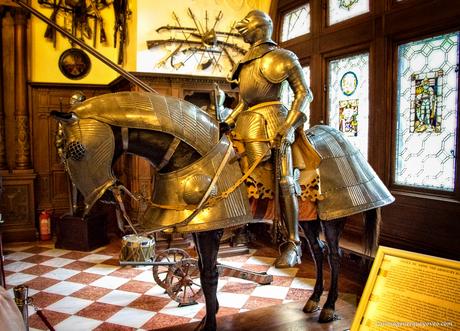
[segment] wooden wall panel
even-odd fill
[[[30,128],[31,120],[28,105],[26,78],[27,65],[26,60],[26,37],[27,17],[22,10],[0,5],[1,33],[1,69],[2,91],[0,100],[1,104],[0,143],[1,162],[0,177],[2,177],[3,187],[5,191],[1,197],[0,206],[0,211],[3,215],[4,222],[0,227],[5,241],[15,240],[20,241],[35,240],[36,236],[35,217],[35,175],[30,162],[31,151],[30,144]]]
[[[0,202],[0,208],[4,222],[1,227],[2,234],[4,242],[19,241],[28,241],[35,240],[37,231],[35,221],[35,201],[34,186],[35,174],[25,174],[19,178],[13,174],[2,174],[3,189],[2,198]]]
[[[396,203],[383,209],[383,221],[380,241],[382,245],[395,246],[428,254],[442,255],[443,257],[460,260],[460,242],[457,237],[460,232],[460,207],[457,201],[439,201],[441,200],[428,201],[424,198],[410,197],[393,192],[396,198]]]
[[[38,212],[46,209],[53,210],[56,216],[60,215],[69,210],[69,181],[58,156],[55,144],[55,136],[57,129],[57,122],[50,115],[50,111],[65,111],[69,109],[69,101],[71,96],[77,91],[82,91],[88,98],[100,94],[109,92],[107,87],[98,85],[90,86],[86,85],[52,84],[41,84],[33,83],[30,84],[33,139],[32,138],[33,158],[33,162],[34,168],[37,174],[37,188],[36,192],[37,208]]]
[[[312,104],[311,125],[317,124],[326,119],[325,113],[327,96],[325,89],[328,58],[361,49],[369,49],[371,54],[370,61],[371,110],[370,119],[371,130],[369,159],[372,166],[391,189],[397,201],[383,210],[383,220],[381,238],[383,244],[453,258],[460,259],[460,251],[458,241],[460,210],[460,194],[458,189],[451,197],[435,195],[431,192],[405,192],[392,185],[392,128],[395,116],[394,93],[395,89],[394,72],[394,49],[399,42],[443,32],[460,29],[460,7],[455,1],[441,0],[406,0],[401,3],[391,0],[373,0],[372,13],[329,28],[324,24],[327,0],[311,1],[312,18],[322,23],[313,25],[311,33],[281,45],[297,53],[302,63],[310,65],[312,85],[315,98]],[[136,90],[133,86],[121,77],[108,86],[84,86],[76,84],[29,84],[29,111],[32,131],[31,150],[34,170],[37,175],[36,181],[32,173],[22,176],[27,183],[8,188],[12,194],[18,191],[34,213],[44,209],[53,209],[59,214],[68,211],[68,180],[56,152],[54,141],[56,122],[49,117],[49,111],[67,109],[70,96],[77,90],[82,90],[88,97],[111,91]],[[3,67],[3,108],[5,113],[7,156],[8,169],[13,169],[15,153],[14,86],[14,72],[11,68],[14,61],[14,47],[5,47],[13,44],[13,20],[8,12],[2,20],[2,49],[3,63],[11,64]],[[211,92],[213,82],[217,81],[225,91],[235,93],[223,79],[174,75],[136,74],[162,94],[183,98],[197,92]],[[130,156],[123,156],[116,166],[121,178],[137,190],[148,192],[152,174],[147,164]],[[280,14],[307,0],[278,0],[274,24],[279,30]],[[348,228],[351,233],[359,233],[361,229],[359,220],[354,219]],[[4,183],[8,173],[3,175]]]
[[[51,178],[50,177],[51,183],[50,185],[52,193],[52,198],[55,206],[59,206],[60,208],[69,207],[69,180],[68,176],[66,172],[62,170],[53,170]]]

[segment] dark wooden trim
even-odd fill
[[[170,86],[174,85],[180,86],[183,84],[192,86],[195,84],[210,86],[216,81],[221,86],[230,86],[225,77],[203,76],[197,76],[177,74],[154,73],[132,72],[133,75],[155,87],[161,85],[166,85]],[[111,91],[130,90],[134,88],[124,77],[120,76],[114,80],[107,86]]]
[[[40,82],[28,81],[28,85],[33,88],[41,88],[68,89],[72,89],[76,90],[85,89],[106,89],[107,91],[107,85],[105,84],[82,84],[64,83],[44,82]]]
[[[323,10],[324,14],[323,15],[324,19],[322,23],[322,30],[325,32],[331,32],[341,30],[349,27],[355,25],[361,24],[366,22],[372,20],[373,11],[373,7],[374,0],[369,0],[369,11],[361,14],[350,19],[329,25],[328,24],[329,17],[328,16],[328,1],[323,1]]]
[[[37,232],[36,225],[35,193],[34,190],[36,175],[26,170],[17,170],[12,173],[4,172],[0,173],[2,177],[4,191],[0,201],[4,222],[0,226],[0,231],[2,232],[4,242],[21,241],[35,241]]]
[[[333,322],[329,323],[318,323],[317,321],[321,310],[316,311],[310,314],[303,313],[302,308],[305,303],[299,301],[282,304],[274,305],[236,314],[231,314],[218,317],[217,322],[220,331],[232,331],[237,330],[241,331],[264,330],[307,330],[311,331],[340,330],[347,330],[352,323],[356,310],[355,305],[340,298],[336,302],[336,310],[340,312],[340,318]],[[200,322],[190,322],[192,323],[171,326],[159,329],[157,331],[192,331],[198,328]],[[320,300],[324,303],[324,295]]]
[[[394,41],[399,38],[407,40],[411,35],[415,38],[421,35],[434,34],[438,34],[449,29],[453,30],[458,28],[460,24],[459,18],[460,14],[460,7],[455,1],[443,0],[427,0],[425,1],[417,1],[416,4],[402,6],[384,13],[385,25],[384,35],[392,37]],[[407,0],[402,2],[411,2]]]

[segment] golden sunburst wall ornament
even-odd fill
[[[188,18],[193,24],[189,25],[183,24],[174,11],[172,14],[175,24],[162,26],[156,29],[156,33],[165,33],[168,37],[146,41],[148,50],[165,51],[165,55],[155,64],[156,68],[173,70],[178,73],[185,73],[188,71],[195,71],[204,72],[209,74],[226,76],[227,73],[237,61],[241,57],[246,53],[246,50],[239,45],[243,44],[241,36],[234,28],[234,24],[230,27],[228,31],[222,31],[217,28],[223,16],[222,10],[211,16],[206,9],[204,16],[204,21],[199,19],[188,7],[187,14]]]
[[[355,4],[359,2],[359,0],[339,0],[339,7],[344,9],[351,10],[351,9]]]

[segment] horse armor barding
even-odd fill
[[[94,204],[116,181],[111,168],[114,151],[114,135],[110,126],[132,129],[144,129],[168,133],[191,146],[204,157],[182,169],[167,173],[158,173],[155,179],[155,191],[153,199],[153,205],[169,206],[165,208],[150,206],[141,219],[141,227],[146,231],[154,231],[172,228],[179,232],[191,232],[211,230],[245,224],[253,220],[244,186],[238,187],[224,199],[211,206],[205,208],[191,217],[194,206],[198,203],[218,171],[219,166],[222,166],[210,197],[218,195],[225,191],[239,179],[242,175],[238,162],[233,162],[237,157],[226,135],[219,140],[218,123],[206,113],[185,100],[148,93],[132,92],[122,92],[98,96],[73,106],[68,120],[62,120],[62,137],[57,138],[66,146],[57,146],[62,152],[66,168],[75,184],[84,197],[86,214]],[[77,161],[67,150],[75,144],[83,145],[87,151]],[[178,224],[189,218],[187,224]]]
[[[172,172],[157,175],[155,181],[155,189],[152,199],[154,204],[163,205],[171,204],[176,206],[197,205],[214,177],[218,177],[210,197],[213,198],[226,191],[237,181],[242,177],[239,163],[235,161],[235,153],[232,145],[226,136],[223,136],[219,143],[200,159],[186,167]],[[173,209],[150,206],[142,216],[141,223],[143,227],[152,231],[160,230],[165,227],[173,226],[176,232],[194,232],[219,229],[248,223],[254,220],[253,219],[246,193],[245,185],[241,185],[224,199],[220,200],[216,204],[202,210],[185,225],[180,227],[179,223],[193,214],[191,210],[178,208]],[[217,174],[219,166],[225,161],[223,173]],[[226,162],[224,159],[227,152],[229,154]]]
[[[95,202],[116,180],[110,167],[113,155],[113,135],[110,126],[144,129],[168,133],[186,143],[199,152],[204,157],[188,167],[171,174],[158,174],[156,186],[166,192],[166,181],[187,197],[183,186],[195,176],[196,178],[213,177],[217,167],[215,157],[227,149],[229,142],[224,138],[219,141],[218,123],[206,113],[190,103],[179,99],[149,93],[131,92],[122,92],[98,96],[76,105],[71,108],[72,115],[66,121],[61,119],[64,139],[60,138],[66,145],[61,147],[68,170],[73,181],[85,198],[86,213]],[[386,205],[394,201],[393,197],[360,152],[346,139],[340,131],[325,125],[317,125],[307,130],[307,137],[321,158],[319,169],[321,180],[321,192],[325,198],[317,202],[318,212],[321,219],[326,220],[336,219]],[[251,219],[244,186],[240,186],[228,200],[213,207],[222,211],[217,212],[220,226],[232,225],[224,220],[227,216],[239,224],[247,222]],[[178,222],[180,217],[185,217],[190,211],[161,210],[151,207],[143,219],[145,224],[153,230]],[[219,193],[242,176],[237,162],[227,162],[219,186]],[[85,155],[77,160],[70,151],[70,145],[80,142],[85,148]],[[207,228],[202,224],[212,221],[206,217],[206,221],[195,224],[194,229],[183,227],[176,229],[182,231],[203,231]],[[145,217],[160,216],[164,219],[155,225]],[[157,204],[169,204],[156,193]],[[170,197],[171,201],[185,203],[183,197]],[[166,215],[173,217],[174,222],[165,221]],[[235,155],[231,154],[228,160],[234,160]],[[97,171],[88,176],[88,171]],[[236,221],[236,217],[242,217],[241,221]],[[207,209],[206,213],[215,215]]]
[[[319,201],[317,205],[319,219],[324,220],[330,220],[348,216],[390,204],[395,200],[389,191],[357,148],[351,144],[339,130],[326,125],[316,125],[306,131],[307,137],[321,158],[319,169],[320,176],[321,190],[324,199]]]

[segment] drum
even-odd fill
[[[120,261],[131,261],[140,262],[151,261],[154,256],[155,252],[155,240],[152,238],[150,238],[133,234],[122,236],[122,245],[119,257]]]

